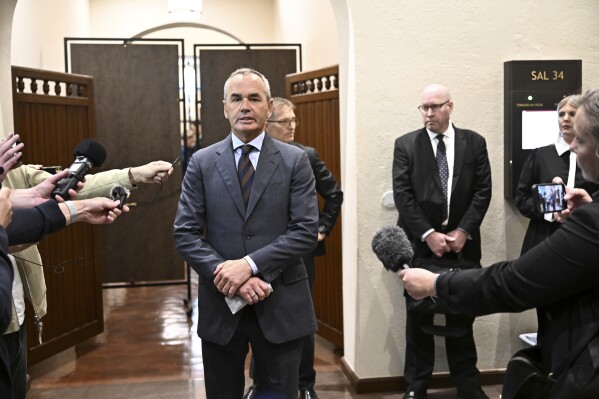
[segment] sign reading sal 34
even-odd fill
[[[566,73],[562,70],[553,70],[549,71],[545,70],[533,70],[530,72],[531,80],[535,81],[540,80],[564,80]]]

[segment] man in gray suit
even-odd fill
[[[202,340],[206,393],[209,399],[238,399],[243,396],[245,359],[250,345],[255,358],[255,366],[260,376],[258,398],[295,398],[298,390],[298,373],[303,337],[316,332],[316,322],[308,282],[307,272],[301,258],[316,247],[318,232],[318,208],[314,179],[307,156],[301,149],[272,139],[264,131],[265,122],[273,110],[268,79],[256,71],[244,67],[232,73],[224,85],[224,115],[230,122],[232,133],[225,140],[198,151],[190,159],[184,181],[174,228],[176,249],[199,275],[198,306],[198,334]],[[248,305],[234,314],[226,300],[242,300]]]

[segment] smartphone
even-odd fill
[[[41,168],[42,170],[47,172],[51,174],[55,174],[61,171],[62,171],[62,166],[45,166]]]
[[[567,204],[564,198],[565,194],[565,186],[561,183],[548,183],[544,184],[535,184],[532,186],[533,198],[536,210],[540,213],[546,213],[561,212],[567,208]]]

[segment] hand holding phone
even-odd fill
[[[540,213],[547,213],[560,212],[568,208],[565,198],[565,187],[563,183],[546,183],[544,184],[535,184],[532,186],[533,198],[536,210]]]

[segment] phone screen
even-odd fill
[[[565,189],[563,184],[559,183],[548,183],[546,184],[536,184],[532,186],[535,205],[536,210],[541,213],[561,212],[568,207],[564,198],[565,194]]]

